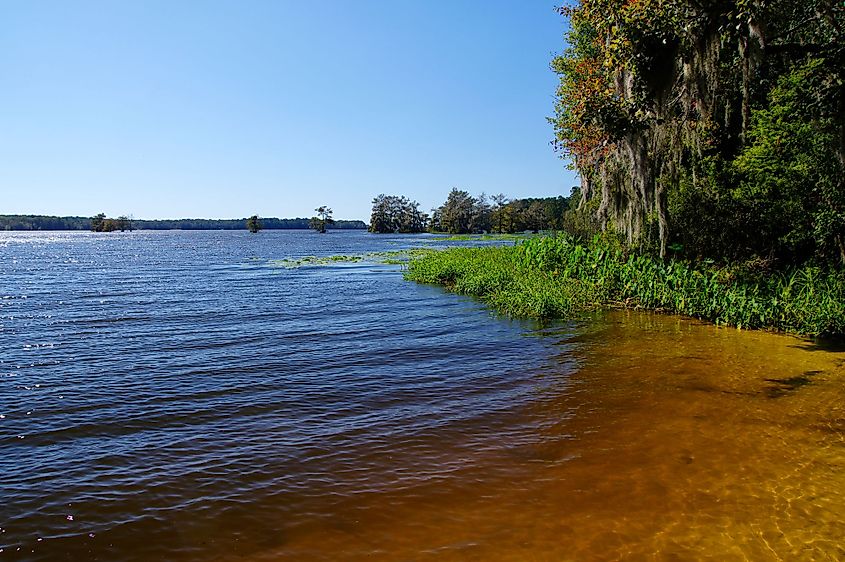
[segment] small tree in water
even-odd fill
[[[334,224],[334,220],[332,217],[333,210],[326,206],[321,206],[316,208],[317,216],[313,217],[310,222],[311,228],[321,233],[326,233],[326,229],[328,225]]]
[[[252,233],[258,233],[262,229],[262,225],[259,219],[258,215],[253,215],[247,219],[246,224],[247,229]]]

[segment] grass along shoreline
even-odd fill
[[[768,329],[813,336],[845,336],[845,275],[841,272],[826,272],[812,266],[781,272],[755,272],[750,267],[720,266],[706,262],[663,261],[649,256],[628,254],[617,245],[598,238],[587,244],[579,243],[569,236],[550,236],[525,240],[513,246],[454,248],[427,251],[412,257],[405,273],[407,280],[442,285],[456,293],[478,297],[502,313],[522,317],[568,317],[583,311],[610,307],[647,309],[680,314],[747,329]]]

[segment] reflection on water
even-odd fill
[[[65,235],[0,243],[0,350],[0,560],[842,560],[845,513],[845,353],[786,336],[719,328],[686,319],[642,313],[608,313],[579,322],[544,326],[494,317],[477,302],[402,281],[395,267],[367,263],[286,270],[271,266],[273,260],[304,256],[387,251],[420,243],[420,238],[343,233],[325,237],[273,232],[253,238],[235,233],[135,233],[131,236]]]

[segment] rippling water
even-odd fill
[[[0,560],[226,560],[451,559],[455,560],[754,559],[842,559],[845,514],[843,354],[784,336],[727,330],[672,317],[619,313],[545,326],[496,317],[475,301],[403,281],[398,267],[369,261],[285,268],[277,260],[313,255],[360,254],[425,245],[427,237],[266,231],[256,236],[235,232],[36,233],[0,235]]]

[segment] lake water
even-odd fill
[[[379,263],[384,254],[361,261],[291,265],[283,259],[388,252],[435,243],[429,236],[378,236],[360,232],[265,231],[253,236],[245,232],[0,233],[0,560],[840,560],[845,558],[845,353],[788,336],[718,328],[692,320],[642,313],[605,313],[571,322],[545,324],[501,318],[473,300],[402,280],[399,266]]]

